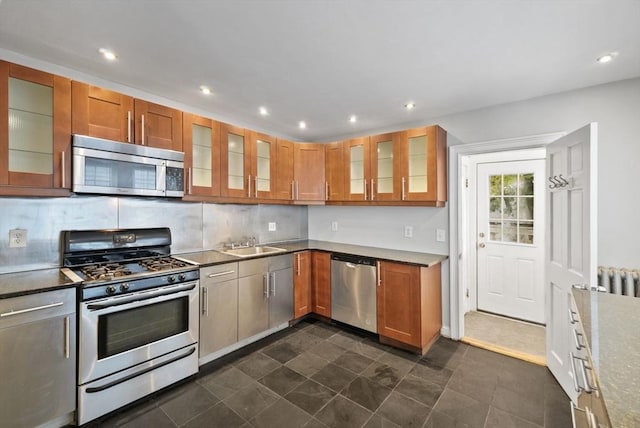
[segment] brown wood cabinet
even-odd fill
[[[399,173],[401,169],[402,151],[401,142],[402,132],[370,136],[370,177],[371,201],[397,201],[401,200],[401,181],[399,177]]]
[[[344,171],[345,166],[344,157],[344,142],[340,141],[325,144],[325,173],[327,201],[344,201],[345,176]]]
[[[250,146],[245,134],[245,129],[222,123],[221,122],[220,129],[221,159],[221,166],[220,170],[221,180],[221,195],[230,197],[245,198],[250,198],[249,177],[251,169]]]
[[[312,312],[311,286],[311,251],[302,251],[294,254],[293,266],[294,278],[294,320]]]
[[[182,112],[168,107],[141,100],[113,91],[79,82],[72,81],[72,133],[124,142],[146,145],[153,147],[182,151]]]
[[[274,172],[275,178],[274,198],[279,200],[292,201],[294,195],[293,191],[294,179],[294,143],[290,141],[282,139],[277,139],[276,144],[276,167]]]
[[[294,148],[294,200],[304,202],[325,201],[325,167],[324,144],[300,143],[295,143]]]
[[[312,305],[312,311],[327,318],[331,318],[331,254],[326,252],[316,251],[312,251],[311,256],[311,263],[312,281],[311,285]]]
[[[220,124],[216,121],[189,113],[183,113],[183,147],[185,155],[185,196],[195,195],[200,196],[220,196]]]
[[[69,79],[0,60],[0,195],[60,196],[68,196],[71,185],[71,83]]]
[[[344,194],[346,200],[353,201],[369,201],[371,196],[370,183],[370,159],[369,136],[352,139],[346,141],[344,147],[344,161],[345,189]]]
[[[274,198],[275,193],[276,178],[277,168],[276,164],[277,160],[277,149],[276,138],[271,136],[253,131],[247,130],[246,134],[248,138],[250,171],[249,169],[249,174],[250,198],[265,200]]]
[[[437,264],[428,268],[412,265],[383,261],[379,261],[379,281],[377,289],[377,314],[378,332],[381,342],[406,348],[423,354],[439,336],[441,325],[441,265]]]

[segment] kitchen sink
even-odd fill
[[[239,257],[249,257],[261,255],[265,255],[275,253],[284,252],[287,250],[280,248],[268,246],[256,246],[252,247],[248,247],[231,249],[219,250],[223,253]]]

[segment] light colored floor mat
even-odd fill
[[[546,366],[545,333],[545,327],[538,325],[486,313],[472,311],[465,314],[464,336],[461,340],[469,344],[533,363]]]

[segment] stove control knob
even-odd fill
[[[182,274],[179,274],[178,278],[180,278],[178,279],[182,281],[186,280],[186,276],[183,272]]]
[[[130,287],[128,283],[124,283],[120,285],[120,289],[122,292],[126,292],[128,291]]]
[[[106,287],[106,292],[107,294],[112,295],[116,293],[116,288],[114,286],[110,285]]]
[[[172,275],[171,275],[167,277],[168,281],[168,282],[172,283],[175,282],[175,277]]]

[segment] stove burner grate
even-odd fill
[[[89,265],[82,268],[81,271],[88,278],[92,280],[105,280],[131,275],[132,272],[127,266],[115,263],[106,263],[108,264],[93,265]]]
[[[158,258],[142,260],[139,263],[142,267],[149,271],[160,271],[169,269],[180,268],[190,266],[189,264],[180,260],[170,257],[162,257]]]

